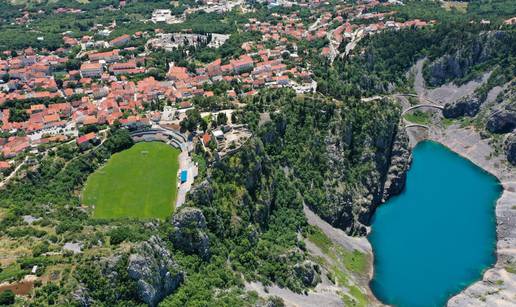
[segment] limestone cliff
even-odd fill
[[[391,163],[385,183],[383,197],[382,201],[385,201],[392,196],[399,194],[404,190],[407,173],[411,163],[412,157],[409,145],[409,139],[404,127],[400,126],[398,128],[391,154]]]
[[[271,122],[263,125],[257,133],[258,138],[253,138],[234,160],[239,162],[230,168],[223,162],[219,166],[226,175],[238,171],[238,178],[245,183],[245,188],[250,197],[235,198],[233,205],[244,210],[237,213],[246,214],[263,229],[267,229],[268,218],[277,201],[284,201],[283,191],[278,199],[278,178],[282,177],[299,187],[299,193],[303,203],[329,223],[352,235],[365,235],[372,216],[378,205],[403,189],[406,175],[411,159],[408,136],[400,124],[401,108],[397,103],[388,99],[367,102],[356,100],[344,102],[331,101],[317,97],[304,97],[286,105],[271,115]],[[220,216],[212,213],[210,207],[213,195],[212,181],[208,180],[192,190],[188,197],[192,205],[203,209],[210,231],[224,233],[225,229]],[[198,236],[193,240],[185,240],[178,226],[173,238],[174,245],[193,253],[198,247],[186,245],[180,242],[202,243]],[[240,220],[236,215],[230,221],[237,225]],[[282,172],[281,177],[275,172]]]
[[[170,237],[175,247],[189,253],[196,253],[206,260],[210,257],[210,244],[209,239],[206,233],[206,220],[201,210],[196,208],[188,207],[183,207],[174,215],[172,223],[174,227]]]
[[[136,282],[136,289],[139,299],[151,306],[155,306],[164,298],[178,288],[183,281],[184,277],[184,273],[180,271],[178,266],[173,260],[169,252],[164,246],[164,242],[155,235],[147,241],[142,242],[135,248],[133,253],[129,256],[127,269],[129,277]]]
[[[446,103],[443,110],[443,115],[447,118],[457,118],[463,116],[475,116],[479,111],[481,103],[480,99],[474,95],[464,97],[452,102]]]
[[[329,223],[344,230],[349,234],[360,235],[365,235],[372,216],[377,206],[393,195],[400,193],[403,189],[407,171],[410,165],[411,157],[408,138],[402,126],[398,126],[399,112],[397,116],[389,116],[377,117],[374,122],[367,123],[367,126],[373,128],[367,133],[362,133],[355,128],[352,121],[348,121],[344,118],[336,119],[334,126],[326,139],[326,148],[328,153],[330,174],[326,186],[326,194],[327,202],[319,206],[312,206],[313,210]],[[389,101],[384,101],[387,113]]]
[[[505,142],[505,151],[507,158],[507,159],[511,164],[516,166],[516,133],[511,133],[513,134],[509,135]]]
[[[505,90],[497,97],[496,101],[487,107],[485,112],[480,118],[481,121],[485,121],[485,129],[491,133],[504,135],[505,140],[502,149],[505,153],[507,159],[511,164],[516,165],[516,86],[516,80],[513,80],[505,84]]]
[[[449,81],[464,78],[470,73],[475,66],[487,63],[495,57],[501,57],[511,52],[513,33],[504,31],[491,31],[470,37],[465,37],[462,41],[457,43],[457,48],[453,51],[429,63],[425,69],[425,78],[429,86],[439,86]]]
[[[489,114],[486,124],[486,129],[493,133],[507,133],[513,131],[516,127],[516,79],[507,84],[506,89],[500,96],[497,102],[494,107]]]
[[[108,257],[93,257],[86,260],[82,265],[77,268],[77,274],[79,283],[71,294],[74,305],[83,306],[109,306],[114,305],[118,302],[142,302],[150,306],[157,306],[159,302],[169,295],[180,286],[184,279],[184,273],[173,258],[165,242],[157,236],[151,236],[148,240],[140,242],[132,246],[130,250],[119,251]]]
[[[313,287],[317,285],[321,279],[319,275],[320,270],[318,265],[311,261],[307,261],[298,264],[293,268],[296,274],[302,281],[305,286],[309,287]]]

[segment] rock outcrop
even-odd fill
[[[507,159],[511,164],[516,166],[516,133],[512,133],[512,134],[508,136],[505,142],[505,151]]]
[[[172,223],[174,228],[170,236],[170,238],[175,247],[189,253],[195,253],[205,260],[209,259],[210,255],[210,244],[209,239],[206,233],[206,220],[201,210],[193,207],[183,207],[174,215]]]
[[[156,306],[160,301],[171,293],[180,286],[184,279],[184,273],[180,271],[177,265],[173,260],[168,250],[164,248],[165,243],[155,235],[147,241],[140,243],[129,256],[127,271],[130,278],[136,282],[137,294],[140,300],[151,306]]]
[[[428,73],[429,77],[427,81],[429,85],[434,86],[440,85],[444,83],[448,80],[464,76],[466,68],[466,65],[470,65],[468,61],[460,59],[458,54],[454,56],[450,55],[445,55],[437,60],[428,67]]]
[[[260,303],[255,306],[259,307],[282,307],[286,306],[284,301],[281,297],[277,296],[271,296],[273,297],[269,297],[263,304],[260,304]]]
[[[319,266],[311,261],[305,261],[305,262],[298,264],[294,268],[294,270],[297,276],[298,276],[305,286],[309,287],[313,287],[317,285],[321,280],[319,273]]]
[[[467,96],[450,103],[445,104],[443,111],[443,115],[447,118],[455,118],[463,116],[475,116],[479,112],[480,106],[482,102],[478,97],[474,96]]]
[[[326,185],[326,203],[318,206],[310,206],[312,210],[333,226],[340,228],[352,235],[365,235],[372,216],[377,206],[390,197],[398,193],[403,189],[407,170],[410,166],[411,158],[409,147],[409,140],[402,126],[398,126],[399,117],[393,116],[380,118],[368,128],[374,131],[359,135],[352,123],[336,118],[337,124],[325,140],[331,174]],[[367,170],[360,170],[358,174],[350,178],[350,169],[357,165],[367,166]],[[360,155],[353,156],[354,152],[360,152]],[[356,149],[359,145],[361,149]],[[385,105],[389,104],[386,100]]]
[[[498,102],[495,106],[494,110],[490,113],[487,119],[486,125],[486,129],[494,133],[507,133],[513,131],[516,127],[516,80],[513,80],[505,85],[505,90],[498,96],[497,101]]]
[[[120,255],[116,255],[106,258],[102,258],[100,261],[100,265],[102,268],[102,275],[104,276],[112,282],[115,283],[119,280],[119,275],[120,275],[118,270],[119,264],[123,260],[123,256],[119,254]]]
[[[75,290],[72,294],[72,298],[77,305],[83,307],[87,307],[92,306],[93,302],[88,292],[88,291],[84,285],[80,284]]]
[[[506,31],[493,31],[483,33],[474,37],[465,38],[462,47],[458,49],[453,53],[444,55],[428,65],[425,69],[425,75],[427,83],[431,86],[439,86],[449,81],[465,77],[475,65],[481,64],[493,59],[494,56],[503,52],[510,53],[511,37]]]
[[[210,184],[209,181],[205,180],[204,181],[198,184],[194,185],[194,186],[190,192],[187,197],[192,200],[193,203],[198,204],[210,204],[213,199],[213,189]]]
[[[398,131],[393,146],[391,154],[391,164],[385,181],[384,192],[382,201],[385,201],[392,196],[399,194],[404,190],[407,173],[412,160],[411,150],[410,152],[408,135],[403,127],[398,127]]]
[[[486,124],[486,128],[491,132],[496,133],[506,133],[510,132],[516,128],[516,107],[514,110],[510,109],[505,109],[498,111],[493,112],[490,116]]]

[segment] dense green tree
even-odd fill
[[[6,290],[0,293],[0,305],[11,305],[15,303],[15,294],[11,291],[13,290]]]

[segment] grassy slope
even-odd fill
[[[328,269],[334,281],[338,285],[348,289],[347,293],[342,292],[341,297],[345,306],[367,306],[367,296],[352,280],[351,275],[367,275],[367,260],[366,255],[357,250],[351,251],[345,249],[333,243],[319,228],[315,228],[313,232],[308,235],[308,239],[313,243],[327,256],[332,260],[330,264],[323,258],[319,259],[319,264]]]
[[[95,205],[94,217],[101,218],[119,218],[123,217],[146,218],[166,218],[172,214],[177,192],[177,185],[178,159],[179,151],[165,144],[157,142],[153,143],[140,143],[125,151],[114,155],[107,164],[88,178],[83,195],[83,203],[90,205]]]

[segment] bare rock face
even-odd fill
[[[165,244],[159,237],[153,236],[147,241],[140,243],[129,257],[127,270],[130,278],[136,282],[137,294],[139,298],[150,306],[156,306],[160,301],[171,293],[180,286],[184,279],[184,273],[180,271],[177,265],[173,260],[168,250],[163,247]]]
[[[430,86],[439,86],[451,80],[462,78],[468,74],[474,66],[488,61],[492,59],[493,55],[499,52],[505,52],[510,53],[511,37],[506,31],[489,31],[481,34],[470,40],[471,41],[457,50],[453,53],[444,55],[428,65],[425,73],[427,81]]]
[[[317,285],[320,281],[319,270],[319,266],[311,261],[306,261],[304,262],[296,265],[294,268],[296,274],[302,281],[305,286],[309,287],[313,287]]]
[[[443,111],[443,115],[447,118],[455,118],[463,116],[475,116],[479,112],[481,101],[478,97],[474,96],[467,96],[450,103],[445,104]]]
[[[468,60],[462,59],[457,56],[446,55],[440,58],[429,66],[429,78],[428,83],[433,86],[436,86],[444,83],[446,80],[454,78],[462,77],[465,73],[466,66],[471,65]]]
[[[110,280],[110,281],[115,282],[120,279],[120,275],[117,269],[118,264],[122,261],[123,256],[121,255],[114,255],[114,256],[106,258],[102,258],[100,261],[102,269],[102,274]]]
[[[509,135],[505,142],[505,151],[507,158],[507,159],[512,165],[516,165],[516,133],[512,133],[514,134]]]
[[[174,246],[188,253],[195,253],[205,260],[209,259],[210,255],[210,244],[209,239],[206,233],[206,220],[201,210],[193,207],[183,207],[174,215],[172,223],[174,228],[170,236],[170,238]]]
[[[382,201],[387,201],[390,197],[401,193],[405,187],[406,177],[411,164],[412,158],[411,152],[409,146],[409,141],[407,133],[403,127],[399,127],[393,146],[391,154],[391,164],[387,174],[387,177],[385,182]]]
[[[486,127],[490,132],[497,133],[505,133],[510,132],[516,128],[516,103],[513,109],[507,108],[502,110],[493,112],[490,116],[487,122]]]
[[[505,90],[496,98],[497,106],[492,110],[487,119],[486,126],[487,130],[493,133],[508,133],[513,131],[516,127],[516,80],[513,80],[505,85]]]
[[[88,291],[84,285],[80,284],[77,288],[72,294],[72,297],[75,303],[79,306],[83,307],[87,307],[92,306],[93,302],[88,292]]]
[[[392,195],[401,192],[404,186],[405,174],[409,167],[411,157],[408,137],[403,127],[399,126],[399,116],[393,103],[390,115],[377,120],[367,128],[368,133],[362,133],[350,119],[344,114],[336,118],[324,140],[328,159],[328,167],[331,171],[325,183],[325,202],[316,206],[306,203],[310,208],[322,218],[333,226],[342,229],[350,235],[366,235],[371,218],[376,208],[384,201]],[[367,167],[367,171],[361,170],[355,173],[353,170],[357,164]],[[389,105],[390,101],[385,101],[385,105]],[[346,184],[352,180],[353,184]],[[349,175],[353,172],[353,176]]]
[[[512,131],[516,126],[516,112],[511,111],[507,110],[503,110],[493,114],[489,119],[486,126],[488,130],[494,133],[506,133]]]
[[[194,203],[199,204],[210,204],[213,199],[213,189],[207,179],[199,184],[194,185],[194,186],[188,195],[188,196]]]

